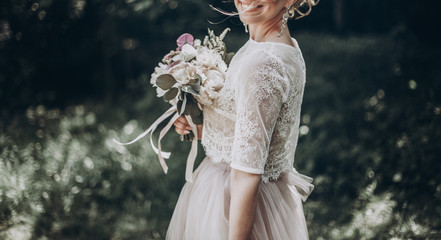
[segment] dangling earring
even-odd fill
[[[245,29],[245,33],[248,33],[248,24],[244,24],[246,23],[243,24]]]
[[[292,15],[289,12],[292,6],[293,5],[289,6],[284,14],[283,13],[282,20],[282,24],[280,34],[279,32],[278,37],[281,37],[282,36],[287,24],[287,22],[289,18]]]

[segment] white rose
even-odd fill
[[[181,56],[181,60],[188,62],[189,61],[195,57],[196,57],[197,53],[196,49],[191,45],[190,44],[186,44],[182,46],[182,50],[180,54]]]
[[[206,85],[204,85],[210,89],[214,89],[212,90],[217,91],[219,90],[223,87],[225,78],[224,74],[217,70],[210,70],[206,73],[207,77]]]
[[[228,67],[227,66],[225,62],[224,62],[220,56],[219,56],[217,60],[218,60],[217,66],[222,72],[226,72]]]
[[[221,71],[218,69],[210,69],[209,71],[207,68],[205,74],[203,74],[203,78],[205,78],[201,87],[200,94],[200,95],[196,97],[199,103],[204,104],[202,105],[208,106],[212,104],[212,100],[218,98],[219,94],[219,92],[223,86],[225,81],[225,74]]]
[[[187,63],[182,63],[174,67],[170,71],[170,73],[174,76],[176,80],[180,85],[184,85],[188,84],[190,80],[195,78],[197,73],[197,72],[196,68],[192,65]]]
[[[197,52],[198,54],[196,57],[196,61],[198,65],[203,65],[216,68],[219,68],[220,70],[225,72],[227,69],[227,67],[220,54],[213,50],[211,50],[205,47],[201,47],[203,48],[198,48]]]
[[[199,104],[203,105],[204,106],[208,106],[212,105],[212,100],[213,98],[209,96],[207,92],[205,87],[201,86],[200,94],[197,96],[195,96],[195,97]]]
[[[212,53],[211,55],[208,48],[203,47],[197,49],[197,54],[196,59],[197,63],[201,65],[214,66],[213,64],[212,57]]]

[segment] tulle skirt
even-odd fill
[[[214,163],[207,157],[200,165],[194,174],[194,182],[185,184],[180,195],[169,226],[166,239],[173,240],[228,240],[228,235],[230,194],[230,177],[231,169],[229,165],[225,163]],[[288,177],[283,176],[277,181],[266,183],[260,183],[258,194],[258,201],[256,215],[251,235],[251,240],[301,240],[308,239],[308,234],[302,204],[302,198],[297,189],[289,183]]]

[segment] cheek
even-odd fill
[[[234,5],[237,11],[239,8],[238,7],[240,3],[240,1],[238,0],[234,0]]]

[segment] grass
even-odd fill
[[[323,34],[301,33],[296,36],[302,49],[307,65],[307,84],[302,112],[302,124],[304,132],[299,141],[295,166],[300,172],[314,177],[315,190],[304,206],[311,239],[436,239],[440,237],[441,190],[438,160],[441,129],[440,118],[441,101],[434,89],[440,89],[439,73],[427,64],[439,50],[430,50],[419,47],[411,51],[404,48],[414,43],[393,35],[387,36],[339,37]],[[32,105],[24,111],[12,114],[2,113],[0,127],[0,239],[163,239],[175,204],[184,181],[185,158],[190,146],[179,141],[176,133],[170,133],[163,141],[163,148],[173,152],[169,164],[169,173],[165,176],[146,138],[126,148],[114,144],[112,139],[130,140],[149,126],[167,107],[146,84],[146,79],[140,79],[135,96],[129,91],[122,93],[116,104],[94,101],[70,106],[63,109]],[[231,35],[235,42],[247,41],[243,37]],[[204,156],[200,150],[199,161]]]

